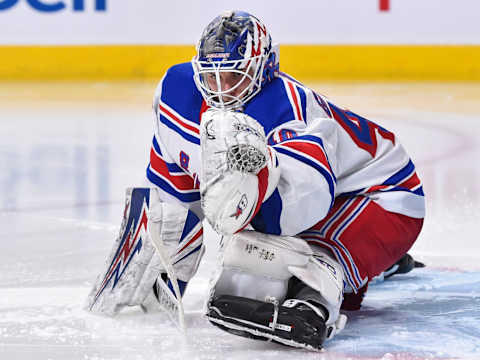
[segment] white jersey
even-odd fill
[[[255,119],[264,127],[270,146],[276,151],[281,173],[279,184],[271,196],[265,200],[251,224],[257,231],[280,235],[295,235],[307,230],[324,218],[332,206],[335,198],[343,196],[367,196],[388,211],[416,218],[424,218],[425,209],[423,188],[410,158],[393,133],[350,111],[342,109],[285,74],[281,74],[244,106],[243,112]],[[200,205],[199,182],[198,176],[201,172],[199,125],[202,113],[208,108],[193,81],[193,70],[190,62],[171,67],[158,86],[154,100],[155,132],[147,174],[148,180],[163,191],[163,201],[176,201],[193,210],[199,217],[203,217]]]

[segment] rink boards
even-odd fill
[[[280,45],[281,70],[301,79],[332,80],[383,80],[388,81],[411,80],[462,81],[480,81],[480,46],[476,45],[297,45]],[[160,78],[168,67],[176,63],[190,61],[196,52],[192,45],[137,45],[53,46],[24,46],[0,46],[0,80],[61,80],[102,79],[106,80],[119,79],[145,79]]]

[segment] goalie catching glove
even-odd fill
[[[200,188],[202,205],[205,216],[215,231],[221,234],[228,235],[235,233],[245,228],[260,209],[261,204],[272,194],[278,183],[280,176],[280,171],[275,151],[272,147],[268,146],[263,127],[253,118],[245,114],[238,112],[213,109],[209,109],[202,115],[201,130],[202,171]]]

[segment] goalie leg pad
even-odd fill
[[[221,262],[221,272],[214,288],[215,295],[233,295],[246,297],[263,301],[267,298],[275,298],[282,301],[287,293],[288,281],[292,274],[288,268],[289,264],[302,267],[307,265],[312,254],[310,247],[304,240],[298,238],[285,236],[275,236],[252,231],[243,231],[233,236],[225,245]]]
[[[258,336],[265,328],[264,320],[265,312],[249,325],[248,329],[239,329],[239,322],[244,323],[249,321],[248,317],[242,309],[233,315],[223,310],[219,303],[223,304],[235,298],[234,304],[249,302],[245,299],[258,302],[256,306],[262,304],[271,309],[270,303],[284,303],[279,307],[283,312],[283,317],[295,316],[297,310],[301,309],[308,319],[315,318],[314,323],[321,320],[327,332],[316,340],[307,341],[299,335],[295,338],[283,337],[278,334],[262,333],[262,337],[295,346],[318,348],[326,337],[330,338],[343,329],[347,318],[339,313],[343,292],[343,273],[339,264],[327,254],[320,250],[313,253],[311,248],[304,240],[294,237],[277,236],[264,234],[253,231],[244,231],[232,237],[225,246],[221,272],[213,290],[208,306],[207,315],[210,321],[233,330],[229,332],[243,331]],[[302,286],[293,291],[288,290],[289,280],[298,278]],[[315,325],[320,335],[319,326]],[[277,340],[278,335],[284,340]],[[270,317],[275,317],[271,311]]]
[[[147,295],[161,270],[160,260],[155,254],[155,250],[148,238],[147,226],[148,218],[148,210],[150,203],[150,188],[128,188],[126,192],[126,197],[124,213],[119,235],[115,241],[113,248],[107,260],[106,270],[101,273],[87,299],[87,309],[93,312],[113,316],[125,306],[136,304],[140,304]]]
[[[140,305],[145,309],[152,310],[155,305],[152,301],[154,285],[158,279],[163,282],[160,275],[168,272],[167,267],[173,275],[164,283],[172,289],[179,284],[183,284],[175,295],[182,296],[187,283],[195,273],[204,252],[203,239],[203,228],[200,220],[193,212],[178,205],[162,203],[155,188],[129,188],[126,192],[126,200],[124,214],[119,235],[107,260],[106,268],[97,279],[87,299],[86,308],[92,312],[112,316],[119,312],[123,307],[128,306]],[[155,249],[161,246],[162,253]]]

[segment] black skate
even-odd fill
[[[287,300],[280,306],[275,302],[265,302],[241,297],[226,295],[220,295],[212,299],[208,308],[207,317],[212,324],[230,333],[241,336],[258,340],[272,341],[286,345],[311,349],[320,349],[327,336],[327,328],[324,321],[326,317],[322,311],[315,306],[305,301],[293,299]]]
[[[415,268],[421,268],[425,267],[425,264],[414,260],[412,256],[406,253],[402,258],[389,268],[384,271],[383,275],[385,279],[397,274],[405,274],[411,271]]]

